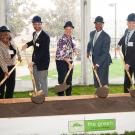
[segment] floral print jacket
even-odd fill
[[[73,53],[76,49],[76,46],[73,42],[72,37],[68,37],[64,34],[59,40],[57,44],[56,59],[57,60],[64,60],[62,59],[67,58],[71,59],[72,62],[73,58]]]

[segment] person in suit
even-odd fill
[[[97,72],[101,81],[101,82],[104,87],[108,87],[108,83],[109,67],[110,63],[112,62],[111,57],[109,53],[110,47],[110,36],[103,30],[104,22],[103,17],[99,16],[98,15],[95,19],[95,29],[97,29],[91,32],[90,33],[90,39],[87,46],[87,58],[92,57],[92,59],[93,65],[95,70],[97,70]],[[94,85],[97,89],[99,86],[99,85],[95,77],[95,74],[94,77]]]
[[[9,75],[10,70],[15,66],[16,60],[16,56],[17,56],[19,61],[21,61],[21,57],[19,52],[17,48],[13,42],[10,34],[10,30],[5,26],[1,26],[3,27],[0,27],[0,80],[1,82],[3,78],[7,76],[8,77],[6,81],[0,86],[0,99],[7,98],[13,98],[14,90],[15,86],[16,70],[14,69],[12,73]]]
[[[63,35],[59,40],[57,44],[56,57],[56,66],[58,74],[58,83],[60,84],[64,82],[64,79],[70,67],[71,69],[72,67],[73,59],[73,55],[78,53],[76,49],[76,45],[74,43],[72,38],[72,34],[74,27],[71,21],[67,21],[64,26],[64,33]],[[71,86],[64,92],[64,91],[56,93],[58,94],[58,96],[62,96],[66,95],[67,96],[71,96],[72,94],[72,79],[73,69],[72,69],[68,77],[66,83]]]
[[[135,13],[132,13],[128,15],[127,20],[127,26],[128,28],[126,29],[124,34],[118,43],[118,47],[117,50],[120,50],[120,47],[122,47],[122,52],[124,57],[125,65],[124,69],[128,71],[129,71],[129,72],[132,77],[133,73],[135,78]],[[124,80],[124,93],[128,93],[129,92],[128,89],[130,89],[131,82],[130,81],[125,71]]]
[[[41,17],[39,16],[34,16],[32,20],[33,26],[33,27],[35,30],[33,33],[33,39],[29,42],[22,46],[22,50],[24,50],[29,47],[32,46],[34,47],[34,50],[32,56],[32,63],[28,66],[32,67],[33,71],[34,79],[35,77],[36,86],[37,90],[43,90],[45,96],[48,96],[48,85],[47,79],[48,75],[48,71],[50,60],[50,53],[49,49],[50,39],[49,35],[42,29],[42,24]]]

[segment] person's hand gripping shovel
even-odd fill
[[[128,70],[125,69],[125,71],[131,83],[131,88],[128,89],[129,92],[132,98],[133,96],[135,99],[135,89],[133,81],[131,76]],[[119,53],[119,54],[124,66],[125,66],[125,62],[121,51],[119,50],[121,49],[117,49],[117,50]]]

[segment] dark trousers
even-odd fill
[[[124,93],[129,93],[128,89],[130,89],[131,85],[131,83],[128,76],[127,75],[126,71],[125,71],[124,84]],[[129,67],[129,72],[132,78],[133,73],[135,78],[135,67],[133,68],[134,67]]]
[[[97,69],[97,73],[101,82],[102,85],[108,85],[108,81],[109,71],[109,64],[104,63],[104,64],[99,66]],[[97,89],[99,87],[99,83],[98,83],[96,78],[94,73],[94,85]]]
[[[61,60],[56,60],[56,66],[58,74],[58,83],[61,84],[63,83],[66,75],[68,71],[69,70],[68,65],[65,61]],[[70,86],[65,92],[66,96],[70,96],[72,91],[72,79],[73,69],[72,69],[68,77],[66,82],[68,86],[69,84]],[[64,96],[64,90],[63,92],[59,92],[57,93],[59,97],[60,96]]]
[[[16,71],[14,70],[9,77],[0,87],[0,99],[7,98],[13,98],[13,94],[15,86],[15,79]],[[0,81],[4,78],[4,74],[1,68],[0,69]],[[9,66],[8,69],[9,72],[13,67],[14,66]]]

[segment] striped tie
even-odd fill
[[[37,33],[35,33],[33,40],[34,44],[35,44],[37,37]]]
[[[130,35],[130,31],[129,30],[126,36],[125,47],[125,56],[126,56],[128,44],[130,36],[128,35]]]

